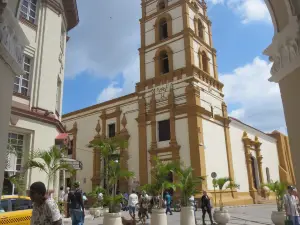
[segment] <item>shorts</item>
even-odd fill
[[[136,210],[135,206],[129,206],[129,213],[131,214],[135,214],[135,208]]]

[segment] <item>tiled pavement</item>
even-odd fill
[[[230,223],[227,225],[272,225],[271,218],[270,220],[272,211],[276,210],[276,205],[248,205],[250,206],[232,207],[228,207],[231,217]],[[173,213],[173,215],[168,215],[168,225],[180,225],[180,213]],[[89,214],[86,218],[85,225],[103,225],[103,218],[96,218],[93,220]],[[196,212],[196,216],[198,224],[202,224],[202,214],[199,210]],[[64,220],[64,225],[71,224],[71,220]],[[128,213],[124,213],[124,216],[129,218]],[[205,223],[210,224],[208,220],[208,215]],[[150,224],[150,220],[148,220],[146,224]]]

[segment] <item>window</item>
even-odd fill
[[[58,77],[57,84],[56,99],[56,110],[59,114],[60,113],[61,105],[61,81]]]
[[[37,4],[37,0],[22,0],[21,10],[20,11],[20,15],[21,17],[26,19],[33,23],[35,23],[36,18]]]
[[[161,74],[165,74],[169,72],[169,61],[167,51],[166,53],[165,51],[161,53],[160,56],[160,62],[161,70]]]
[[[168,27],[167,20],[164,18],[160,20],[159,25],[160,40],[162,40],[168,38]]]
[[[66,39],[65,30],[64,32],[64,27],[62,24],[61,33],[60,45],[62,50],[64,50],[65,43]]]
[[[4,211],[4,212],[8,212],[9,208],[8,210],[8,200],[0,200],[0,213]]]
[[[161,10],[166,8],[166,4],[165,4],[164,0],[161,0],[158,5],[158,9]]]
[[[202,40],[204,36],[204,35],[203,31],[204,33],[204,28],[202,23],[200,19],[199,18],[197,23],[198,29],[198,35]]]
[[[12,211],[16,211],[21,210],[31,209],[32,208],[32,204],[30,200],[23,199],[19,198],[15,199],[11,199],[12,209]]]
[[[16,156],[15,169],[14,167],[15,172],[19,171],[21,170],[22,162],[23,151],[24,141],[24,135],[12,133],[9,133],[8,138],[8,143],[13,151],[14,152],[15,152]]]
[[[165,141],[170,140],[170,120],[162,120],[164,121],[160,121],[158,122],[159,136],[159,141]]]
[[[270,176],[270,172],[268,167],[266,167],[266,171],[267,181],[269,184],[271,181]]]
[[[21,75],[16,76],[15,78],[14,85],[14,92],[22,94],[22,95],[27,96],[29,95],[29,85],[31,70],[31,58],[27,56],[24,56],[24,63],[23,65],[25,73]]]
[[[115,124],[109,124],[108,127],[108,137],[110,138],[115,136]]]
[[[209,71],[208,58],[205,52],[203,50],[202,55],[202,60],[201,64],[202,62],[202,67],[203,71],[206,71],[204,72],[209,73]]]

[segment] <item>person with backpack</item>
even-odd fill
[[[82,225],[84,224],[84,220],[85,214],[84,207],[83,194],[81,189],[80,188],[80,184],[79,182],[75,182],[74,185],[74,190],[69,192],[68,197],[68,211],[70,212],[72,223],[72,225]]]

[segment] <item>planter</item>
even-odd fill
[[[195,220],[194,209],[191,205],[191,207],[183,207],[181,208],[180,217],[180,225],[195,225]]]
[[[271,215],[271,219],[274,224],[277,225],[284,225],[285,223],[286,216],[285,212],[283,212],[273,211]]]
[[[109,213],[109,208],[108,207],[104,207],[102,210],[101,215],[99,216],[104,216],[104,213]]]
[[[99,207],[95,208],[90,208],[89,211],[90,215],[94,216],[95,217],[100,217],[101,215],[102,213],[103,215],[103,208],[102,207]]]
[[[121,213],[109,213],[105,212],[104,215],[103,224],[108,225],[122,225]]]
[[[167,223],[167,219],[166,210],[164,209],[152,209],[151,220],[151,225],[168,225]]]
[[[222,211],[218,210],[215,210],[213,216],[215,222],[220,225],[224,225],[228,223],[230,219],[230,213],[229,215],[228,210],[223,209]]]

